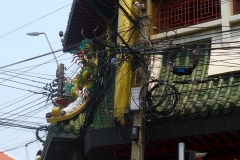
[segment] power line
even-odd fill
[[[37,65],[33,65],[31,66],[20,68],[19,68],[12,70],[14,69],[8,69],[4,68],[4,70],[16,71],[24,69],[39,66]],[[29,72],[25,72],[28,73],[41,75],[48,76],[52,77],[56,75],[43,74],[43,73]],[[69,60],[67,59],[72,59],[72,57],[68,58],[60,59],[57,61]],[[44,63],[47,64],[52,63],[56,63],[56,62],[51,60],[51,61]]]
[[[4,68],[6,69],[0,69],[0,71],[4,71],[4,74],[6,72],[13,71],[17,71],[21,72],[22,69],[31,68],[38,66],[40,64],[36,65],[20,68],[14,69],[10,69]],[[43,73],[29,72],[27,71],[26,73],[34,74],[48,76],[52,77],[56,75],[43,74]]]
[[[26,94],[17,98],[16,98],[13,100],[7,102],[3,104],[0,104],[0,106],[3,106],[7,104],[17,100],[26,96],[30,94],[29,92],[28,94]],[[31,96],[35,95],[36,94],[32,94]],[[20,99],[20,101],[21,101],[21,100]]]
[[[26,115],[30,113],[33,115],[36,114],[32,111],[35,111],[39,113],[40,108],[41,109],[45,109],[46,107],[47,106],[51,104],[52,103],[48,104],[47,104],[34,110],[24,114]],[[14,120],[20,117],[20,116],[16,117],[11,120]],[[33,106],[36,106],[42,103],[43,102],[39,103]],[[10,126],[5,126],[5,128],[10,128]],[[26,109],[20,112],[17,113],[20,113],[26,110]],[[6,130],[0,130],[0,132],[1,132]],[[24,120],[27,119],[26,117]],[[8,118],[10,117],[5,117]],[[5,123],[1,124],[2,125]],[[28,107],[27,109],[29,109]],[[31,116],[30,115],[30,117],[31,117]],[[28,116],[28,118],[29,118],[29,117]]]
[[[2,84],[0,84],[2,86],[3,86],[15,89],[26,91],[31,92],[37,94],[46,94],[46,92],[36,92],[34,91],[21,88],[11,86]]]
[[[41,55],[30,58],[17,62],[4,66],[0,67],[0,69],[1,69],[11,66],[25,62],[33,60],[39,58],[49,55],[55,53],[62,51],[63,51],[63,49],[59,49],[52,52],[49,52]]]
[[[12,116],[17,116],[27,118],[33,118],[45,120],[47,119],[45,118],[32,116],[23,115],[15,113],[14,114],[3,112],[0,112],[1,113],[2,113],[2,115],[8,114]]]
[[[34,80],[21,77],[16,77],[16,78],[30,81],[43,84],[47,84],[39,81],[36,81]],[[0,73],[1,74],[9,76],[14,76],[9,74],[4,73]],[[3,79],[5,78],[0,78]],[[11,81],[10,79],[9,81]]]
[[[7,33],[2,35],[1,37],[0,35],[0,38],[2,38],[16,31],[29,25],[35,22],[48,16],[66,7],[72,4],[71,2],[70,4],[68,4],[58,9],[43,16],[37,19],[26,24],[22,26]]]
[[[46,53],[41,55],[30,58],[17,62],[4,66],[0,67],[0,69],[1,69],[11,66],[25,62],[33,60],[39,58],[52,54],[60,51],[63,51],[63,48],[62,49],[54,50],[56,51]],[[68,46],[64,48],[65,49],[71,48],[80,45],[78,44],[82,44],[80,43],[82,42],[78,43]],[[44,64],[46,64],[51,61],[54,59],[52,59],[42,64],[35,66],[37,67],[31,68],[33,69]],[[65,54],[64,52],[62,55],[58,56],[59,57]],[[27,71],[23,71],[25,72],[29,71],[28,69]]]
[[[21,75],[22,77],[22,75],[30,77],[42,79],[47,80],[54,80],[52,79],[41,77],[36,76],[25,74],[23,74],[27,71],[21,71],[20,73],[16,73],[15,70],[11,71],[7,70],[9,71],[6,71],[3,73],[7,72],[16,74],[20,76]],[[12,76],[15,78],[13,75]],[[35,65],[35,67],[36,67],[36,66]]]
[[[0,79],[7,80],[8,81],[17,83],[25,85],[32,87],[39,88],[39,89],[43,89],[43,87],[36,86],[29,84],[24,83],[12,80],[3,78],[0,78]]]
[[[31,144],[39,140],[37,139],[31,139],[33,140],[29,140],[25,142],[18,144],[20,145],[15,145],[15,147],[10,148],[3,150],[5,151],[0,151],[0,154],[6,152],[18,149],[26,146],[27,145]],[[47,135],[45,133],[45,135],[41,137],[41,138]],[[11,146],[13,146],[12,144]]]
[[[18,107],[18,108],[12,110],[7,112],[7,114],[12,112],[15,111],[16,111],[24,107],[29,105],[30,104],[35,103],[37,101],[42,99],[44,97],[41,97],[36,100],[29,102],[28,103]],[[38,105],[44,102],[46,102],[46,100],[37,104]],[[3,116],[3,115],[4,114],[0,115]],[[33,106],[29,107],[30,108]],[[15,102],[14,104],[16,104]],[[19,111],[18,113],[20,113]],[[9,106],[8,105],[8,107],[9,107]],[[6,113],[5,112],[5,114],[6,114]]]

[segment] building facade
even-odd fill
[[[64,160],[131,159],[133,138],[131,136],[135,120],[135,111],[131,109],[131,87],[141,87],[142,102],[137,104],[142,111],[143,125],[145,136],[144,146],[144,159],[178,159],[178,143],[185,143],[185,151],[193,150],[199,152],[208,152],[203,159],[212,160],[238,159],[240,147],[240,130],[238,125],[240,109],[239,65],[238,61],[240,28],[238,24],[240,20],[240,0],[231,1],[221,0],[152,0],[133,2],[129,0],[117,1],[104,1],[80,0],[73,3],[63,43],[64,51],[73,53],[81,58],[85,56],[86,64],[79,74],[82,78],[81,85],[90,86],[90,98],[86,104],[80,106],[81,109],[67,116],[57,116],[46,120],[51,123],[41,158],[43,160],[57,159]],[[90,75],[84,83],[84,74]],[[93,83],[88,80],[91,76],[95,78]],[[81,45],[89,43],[90,49]],[[185,73],[187,67],[191,73]],[[185,158],[189,158],[188,151]]]

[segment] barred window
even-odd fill
[[[218,19],[222,18],[221,17],[221,7],[220,0],[163,0],[159,8],[158,13],[158,23],[159,29],[163,32],[171,30],[185,27],[202,23]],[[239,1],[240,3],[240,0],[236,0],[234,1]]]

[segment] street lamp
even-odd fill
[[[57,64],[57,68],[59,68],[59,64],[53,50],[48,38],[46,34],[47,33],[41,32],[29,32],[31,33],[27,33],[27,35],[32,36],[37,36],[41,34],[44,34],[50,47],[53,54],[55,60]]]

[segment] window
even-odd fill
[[[234,15],[239,14],[240,14],[240,0],[233,0],[233,9]]]
[[[159,29],[163,32],[171,30],[185,27],[214,20],[222,18],[221,17],[221,13],[220,6],[221,8],[220,0],[163,0],[159,8],[158,13],[158,19],[159,19],[158,23]],[[236,0],[239,1],[240,3],[240,0]]]

